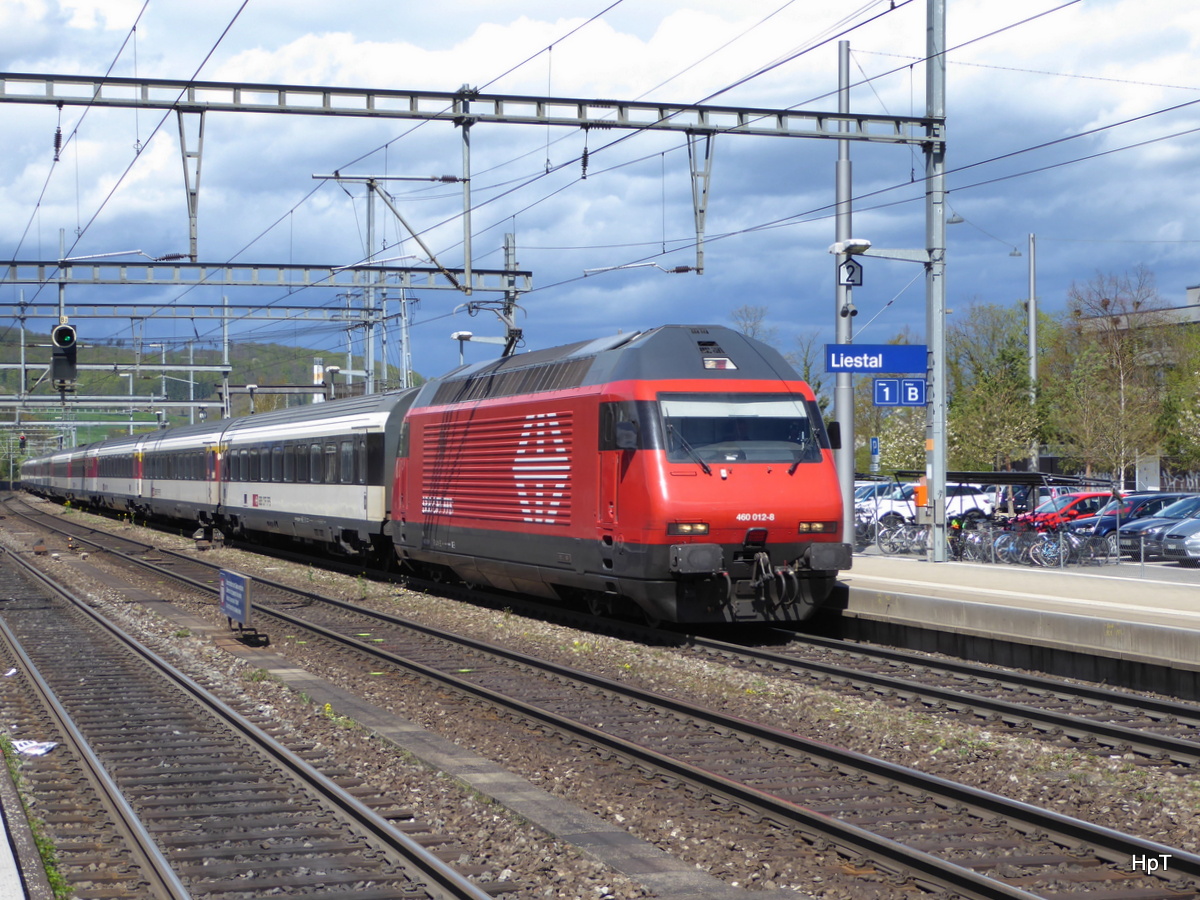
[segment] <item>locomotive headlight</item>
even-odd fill
[[[668,523],[667,530],[668,535],[691,535],[708,534],[709,528],[708,523],[697,522],[695,523]]]
[[[836,531],[838,523],[834,522],[800,522],[798,526],[798,532],[802,534],[809,533],[831,533]]]

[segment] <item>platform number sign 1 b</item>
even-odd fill
[[[926,380],[922,378],[876,378],[873,383],[874,406],[926,406]]]

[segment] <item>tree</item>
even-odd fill
[[[1159,425],[1163,438],[1163,450],[1171,466],[1181,469],[1195,469],[1200,467],[1200,329],[1182,329],[1174,348],[1174,365],[1167,369],[1164,384],[1165,393],[1162,414]]]
[[[820,330],[812,329],[799,334],[796,339],[797,350],[783,354],[785,358],[812,389],[823,417],[830,417],[832,410],[832,378],[824,369],[825,363],[823,347],[819,342]]]
[[[1013,461],[1028,457],[1039,430],[1039,418],[1035,406],[1030,402],[1028,376],[1009,361],[1006,365],[1002,359],[991,371],[981,374],[968,389],[958,394],[948,412],[948,462],[950,468],[974,471],[1011,470]]]
[[[770,345],[774,346],[778,339],[778,327],[765,323],[769,307],[761,306],[743,305],[734,310],[730,315],[736,329],[746,336]]]
[[[1123,480],[1136,466],[1138,457],[1159,447],[1164,395],[1159,374],[1172,356],[1172,330],[1162,327],[1168,322],[1151,273],[1140,267],[1131,276],[1098,275],[1084,284],[1072,284],[1068,298],[1068,318],[1058,364],[1059,379],[1050,401],[1059,438],[1088,473],[1097,470]]]
[[[1007,307],[982,304],[971,307],[965,316],[957,317],[947,333],[947,365],[950,400],[948,411],[948,467],[969,470],[1011,469],[1014,460],[1027,458],[1039,437],[1041,420],[1030,396],[1027,324],[1024,310],[1019,306]]]
[[[926,458],[925,444],[926,414],[924,409],[919,407],[899,407],[890,412],[883,421],[880,436],[880,465],[883,472],[903,470],[924,470]]]

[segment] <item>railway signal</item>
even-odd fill
[[[77,335],[75,327],[65,322],[55,326],[51,334],[52,351],[51,372],[51,379],[55,388],[61,392],[74,391],[77,378]]]

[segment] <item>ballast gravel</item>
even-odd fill
[[[350,577],[230,549],[212,549],[205,557],[223,566],[383,610],[724,711],[1176,847],[1200,853],[1200,778],[1175,768],[1034,738],[894,701],[844,695],[792,677],[745,671],[685,651],[648,646]],[[644,775],[525,729],[413,680],[386,691],[347,667],[345,658],[317,643],[275,640],[271,648],[303,667],[486,758],[745,892],[843,899],[912,897],[916,891],[870,865],[811,845],[797,835],[767,830],[736,812],[701,805],[683,790],[648,782]],[[88,591],[96,605],[136,631],[176,665],[214,685],[223,684],[258,711],[352,768],[363,781],[405,795],[416,816],[447,834],[457,835],[474,859],[485,862],[514,889],[499,896],[515,899],[631,900],[656,896],[635,882],[415,761],[403,751],[258,672],[201,635],[186,634],[100,582],[71,586]],[[101,528],[130,530],[136,539],[187,552],[197,552],[190,540],[103,519]],[[178,599],[192,614],[223,625],[212,601]],[[11,551],[28,552],[28,538],[0,524],[0,541]],[[48,556],[37,558],[57,576],[78,570]],[[88,562],[104,566],[99,554]]]

